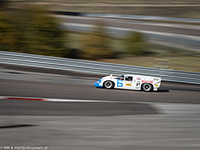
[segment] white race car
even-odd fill
[[[100,79],[96,82],[94,83],[95,87],[103,87],[109,89],[115,88],[120,89],[138,90],[142,90],[148,92],[153,91],[157,91],[161,84],[161,78],[159,77],[147,76],[139,75],[129,74],[117,76],[115,76],[111,74],[110,76],[106,76]]]

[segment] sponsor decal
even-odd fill
[[[140,81],[137,81],[136,86],[137,87],[141,86],[140,85]]]
[[[159,81],[159,78],[153,78],[153,80],[158,81]]]
[[[137,80],[141,80],[141,78],[137,78]]]
[[[142,79],[142,83],[153,83],[153,81],[143,80]]]
[[[117,80],[117,87],[123,87],[123,80]]]
[[[131,86],[133,84],[126,83],[126,86]]]

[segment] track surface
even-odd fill
[[[114,90],[116,89],[109,90],[101,88],[95,88],[93,84],[99,78],[85,78],[70,76],[62,76],[49,74],[35,73],[26,72],[13,70],[5,70],[5,69],[0,72],[0,85],[0,96],[12,96],[31,97],[48,98],[67,99],[90,100],[97,100],[116,101],[120,103],[73,103],[40,102],[33,101],[7,100],[0,100],[0,115],[38,115],[71,116],[96,116],[119,115],[126,115],[151,114],[155,114],[159,112],[151,106],[145,102],[174,103],[191,103],[200,104],[200,86],[194,85],[171,83],[164,82],[158,92],[150,92],[122,90]]]
[[[0,115],[22,115],[53,116],[103,116],[124,115],[135,115],[154,114],[158,114],[154,108],[153,108],[147,104],[143,104],[133,103],[132,104],[128,103],[86,103],[77,102],[79,103],[69,102],[65,103],[61,102],[43,102],[23,101],[17,100],[19,101],[9,100],[1,100],[0,103]]]
[[[54,70],[49,69],[43,70],[36,68],[26,68],[14,66],[9,66],[1,65],[2,69],[0,69],[0,96],[16,96],[50,98],[75,99],[96,100],[114,100],[127,101],[150,102],[164,102],[187,103],[200,103],[200,85],[180,84],[176,83],[162,82],[161,87],[158,92],[150,92],[122,90],[117,90],[115,89],[109,90],[101,88],[94,88],[94,82],[102,76],[90,75],[78,73],[74,73],[65,71],[61,72]],[[28,72],[32,69],[35,72]]]
[[[88,78],[83,78],[77,74],[74,76],[70,73],[64,76],[40,73],[33,73],[22,71],[0,69],[0,96],[16,96],[73,99],[112,100],[112,103],[67,103],[12,100],[0,100],[0,146],[21,146],[48,147],[49,150],[112,150],[170,150],[199,150],[200,132],[200,121],[199,117],[200,113],[200,108],[199,101],[200,93],[199,86],[193,85],[178,84],[172,83],[163,83],[159,92],[146,93],[139,91],[113,90],[94,88],[93,83],[97,79],[95,76]]]
[[[163,83],[159,91],[157,92],[152,92],[148,93],[141,91],[117,90],[115,89],[109,90],[101,88],[94,88],[93,84],[95,80],[87,80],[84,82],[85,79],[79,79],[67,78],[60,80],[61,83],[52,83],[54,78],[50,78],[46,81],[27,81],[13,80],[3,79],[5,80],[0,79],[0,85],[1,83],[0,91],[0,95],[5,96],[14,96],[35,97],[54,98],[75,99],[98,100],[105,100],[126,101],[149,102],[160,102],[183,103],[200,103],[200,93],[199,86],[195,85],[175,84]],[[80,84],[78,84],[79,82],[80,80]]]

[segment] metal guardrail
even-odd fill
[[[109,63],[107,63],[92,61],[81,60],[65,58],[54,57],[38,55],[19,53],[0,51],[0,64],[7,64],[24,66],[29,67],[35,67],[52,69],[63,70],[78,72],[83,72],[87,73],[107,75],[110,74],[134,74],[147,75],[161,77],[163,81],[179,82],[182,83],[199,84],[200,86],[200,73],[189,72],[177,71],[166,69],[162,69],[145,67],[141,67],[128,65],[124,65]]]

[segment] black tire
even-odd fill
[[[110,89],[114,88],[114,83],[113,82],[108,80],[109,81],[105,81],[103,85],[106,89]]]
[[[142,86],[142,90],[146,92],[149,92],[153,90],[153,86],[149,83],[143,83]]]

